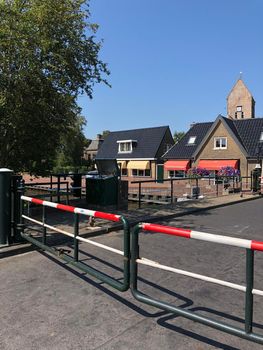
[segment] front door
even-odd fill
[[[159,183],[163,183],[164,169],[164,168],[163,164],[157,164],[157,182]]]

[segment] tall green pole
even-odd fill
[[[13,172],[12,170],[4,168],[1,168],[0,171],[0,245],[4,245],[8,244],[11,236],[11,176]]]

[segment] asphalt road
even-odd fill
[[[35,251],[25,254],[0,260],[0,291],[1,295],[0,350],[37,349],[132,349],[176,349],[180,350],[227,349],[232,350],[237,349],[252,350],[263,349],[261,345],[255,344],[143,304],[134,299],[130,292],[120,293],[100,282],[62,263],[45,253]],[[154,297],[216,319],[242,327],[244,316],[244,293],[224,287],[140,265],[138,289]],[[242,249],[159,234],[141,233],[140,238],[140,256],[155,260],[163,264],[244,285],[245,251]],[[263,218],[262,213],[263,199],[234,205],[179,218],[163,224],[189,228],[201,231],[250,239],[263,240]],[[117,278],[122,278],[120,257],[95,247],[81,244],[81,258],[91,265]],[[263,299],[256,296],[254,300],[254,312],[255,332],[263,334]],[[121,249],[122,245],[122,235],[116,231],[106,235],[92,238],[93,240]],[[255,253],[255,288],[263,290],[263,254]]]

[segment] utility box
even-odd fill
[[[111,176],[103,177],[98,176],[93,178],[89,177],[86,178],[86,197],[87,203],[92,204],[104,206],[113,205],[117,205],[118,201],[118,178],[114,176],[109,177]]]
[[[96,160],[96,165],[98,173],[93,175],[86,175],[86,200],[88,204],[96,205],[103,207],[109,206],[113,206],[117,208],[123,208],[128,206],[128,181],[121,181],[120,177],[119,168],[115,159],[105,159],[101,160]]]

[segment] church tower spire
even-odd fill
[[[255,101],[252,95],[244,83],[242,79],[242,72],[240,72],[240,76],[236,83],[230,92],[227,98],[227,113],[229,118],[234,119],[242,119],[255,118]]]

